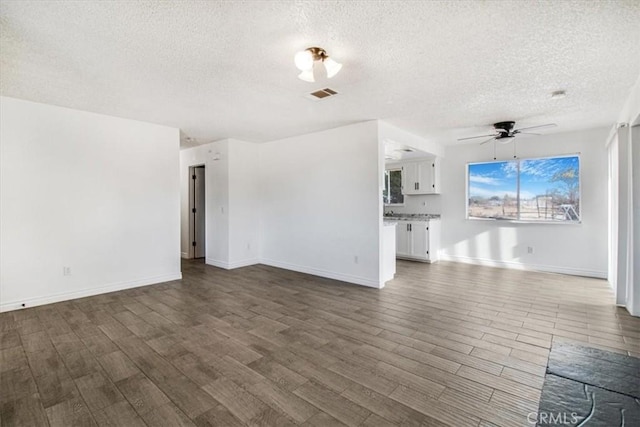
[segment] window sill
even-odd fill
[[[497,222],[515,224],[528,224],[551,225],[570,225],[574,226],[582,224],[582,221],[546,221],[524,220],[506,219],[484,218],[468,218],[464,218],[469,221],[492,222]]]

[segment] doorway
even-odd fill
[[[206,214],[205,205],[205,165],[193,166],[189,168],[189,220],[190,258],[200,259],[206,257],[206,246],[205,241],[206,237],[205,228],[205,218]]]

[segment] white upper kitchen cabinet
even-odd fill
[[[431,158],[425,160],[406,162],[402,164],[402,170],[403,194],[407,195],[430,194],[438,194],[440,191],[439,187],[440,185],[440,163],[439,158]]]

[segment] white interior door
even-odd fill
[[[194,248],[194,258],[203,258],[206,256],[205,249],[205,166],[198,166],[193,169],[192,181],[193,185],[193,196],[194,196],[192,212],[193,216],[193,237],[192,244]]]

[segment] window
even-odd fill
[[[468,178],[467,185],[467,219],[497,219],[542,222],[579,222],[581,214],[580,197],[580,160],[578,155],[570,156],[554,157],[468,164],[467,173]]]
[[[383,200],[385,205],[398,205],[404,203],[404,197],[402,193],[402,169],[393,169],[391,170],[385,170],[384,188],[383,195]]]

